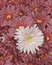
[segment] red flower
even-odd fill
[[[49,44],[50,43],[52,42],[52,36],[50,32],[46,33],[45,31],[45,42]]]
[[[8,0],[0,0],[0,9],[1,9],[6,5],[7,1]]]
[[[47,14],[51,13],[52,15],[52,0],[48,0],[44,2],[44,5],[47,11]]]
[[[34,62],[34,65],[52,65],[52,0],[0,0],[0,65],[33,65]],[[29,26],[33,26],[35,23],[38,24],[39,28],[41,29],[44,34],[44,39],[45,37],[44,43],[40,48],[39,46],[39,51],[36,50],[36,54],[24,54],[22,51],[22,53],[18,50],[16,48],[16,44],[15,44],[16,42],[13,37],[14,37],[14,35],[16,28],[18,28],[20,26],[25,26],[23,27]],[[2,41],[2,37],[3,39],[5,35],[5,41],[3,43]],[[2,35],[3,33],[4,35]]]
[[[6,9],[6,7],[4,8],[0,11],[0,16],[1,14],[0,19],[3,21],[0,21],[1,23],[2,28],[4,26],[16,27],[15,26],[18,21],[17,15],[18,11],[18,10],[19,9],[15,10],[15,7],[11,7],[11,9],[9,4]]]

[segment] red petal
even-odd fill
[[[19,26],[23,26],[26,27],[28,25],[24,22],[19,22],[16,24],[16,28],[19,28]]]

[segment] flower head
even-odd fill
[[[19,26],[18,30],[17,28],[15,34],[14,39],[17,40],[17,44],[16,42],[17,47],[16,48],[20,50],[22,53],[22,50],[25,54],[26,52],[29,53],[31,52],[32,54],[37,52],[36,51],[35,49],[39,50],[38,46],[41,46],[43,44],[44,40],[44,36],[42,32],[36,24],[30,28],[28,25],[25,29],[23,26]]]

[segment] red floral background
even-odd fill
[[[0,0],[0,65],[52,65],[52,0]],[[16,48],[16,43],[15,45],[16,41],[14,40],[14,36],[16,28],[18,28],[20,26],[24,26],[24,27],[28,26],[32,27],[31,26],[35,24],[36,23],[39,27],[42,31],[43,31],[45,39],[44,38],[44,43],[40,48],[39,46],[39,51],[36,51],[36,54],[24,54],[22,51],[22,53],[17,49]]]

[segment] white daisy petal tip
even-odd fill
[[[16,48],[21,51],[20,52],[24,51],[22,52],[29,54],[31,51],[32,55],[34,53],[36,53],[36,48],[39,52],[39,48],[38,48],[40,45],[41,47],[44,42],[44,35],[42,31],[41,31],[37,25],[38,24],[33,24],[35,25],[31,27],[27,26],[25,29],[23,26],[21,26],[18,28],[16,30],[14,37],[15,40],[18,41],[16,44],[17,47]]]

